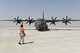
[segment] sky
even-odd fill
[[[13,19],[13,18],[18,16],[23,19],[28,18],[29,15],[30,17],[35,19],[38,18],[42,18],[42,14],[44,10],[45,15],[45,19],[51,19],[51,16],[55,17],[53,18],[57,17],[61,19],[62,17],[69,16],[71,18],[73,18],[80,19],[80,5],[79,7],[80,3],[80,0],[0,0],[0,19]]]

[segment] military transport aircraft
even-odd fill
[[[71,24],[70,20],[71,21],[80,21],[80,20],[72,20],[70,17],[69,19],[67,15],[66,18],[62,18],[62,20],[57,20],[57,17],[54,18],[52,17],[51,16],[52,20],[45,20],[44,15],[44,11],[43,13],[43,17],[39,19],[35,20],[34,21],[32,17],[31,19],[29,15],[28,19],[23,20],[18,18],[20,17],[18,15],[16,19],[15,17],[14,20],[0,20],[1,21],[13,21],[15,23],[16,21],[16,25],[19,24],[24,21],[27,23],[25,24],[29,23],[29,25],[34,22],[35,22],[35,25],[34,25],[36,29],[40,31],[47,30],[48,30],[48,27],[47,22],[51,22],[50,25],[52,24],[56,25],[55,22],[60,22],[65,23],[66,26],[68,23]]]

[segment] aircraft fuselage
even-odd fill
[[[48,29],[48,25],[46,23],[45,19],[37,19],[35,22],[35,28],[40,31],[43,31]]]

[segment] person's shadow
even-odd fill
[[[23,44],[31,44],[35,42],[32,41],[30,42],[26,42]]]

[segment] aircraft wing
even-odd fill
[[[46,22],[58,22],[69,21],[80,21],[80,19],[74,19],[68,18],[68,16],[65,17],[67,18],[63,18],[59,20],[58,18],[57,20],[57,17],[54,18],[52,17],[51,16],[52,20],[46,20]]]
[[[72,21],[80,21],[80,19],[72,19],[74,20],[69,20]]]
[[[13,20],[0,20],[1,21],[15,21]]]
[[[63,18],[62,20],[58,20],[54,19],[50,20],[46,20],[46,22],[51,22],[50,26],[52,24],[57,25],[54,23],[59,22],[65,23],[66,26],[68,22],[70,25],[71,23],[71,21],[80,21],[80,19],[65,19]]]
[[[53,21],[57,22],[64,21],[62,20],[46,20],[46,22],[52,22]]]
[[[46,22],[50,22],[54,21],[57,22],[61,22],[65,20],[46,20]],[[71,21],[80,21],[80,19],[74,19],[72,20],[68,20]]]
[[[37,20],[21,20],[24,22],[29,22],[30,21],[35,22]]]

